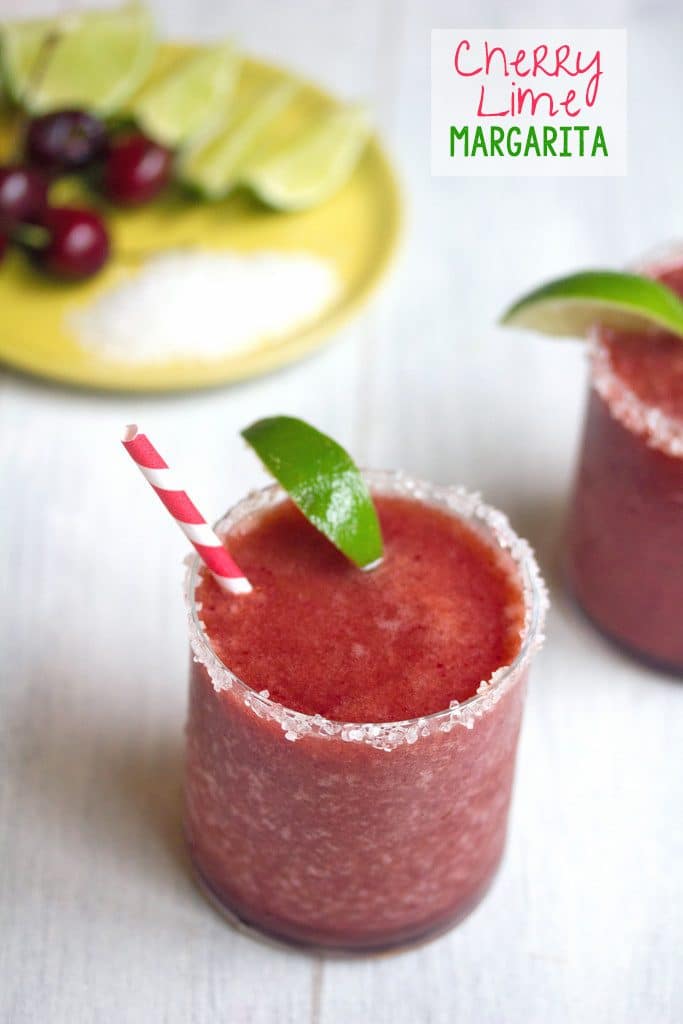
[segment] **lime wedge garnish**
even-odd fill
[[[131,111],[142,129],[156,141],[170,147],[177,147],[200,135],[218,120],[224,118],[238,77],[240,62],[233,45],[228,42],[206,48],[184,58],[164,75],[146,86],[132,104]]]
[[[235,99],[232,114],[228,121],[200,140],[182,156],[179,166],[179,174],[184,181],[209,199],[218,199],[224,197],[240,182],[240,178],[252,152],[270,123],[280,114],[296,92],[296,83],[289,81],[284,81],[260,90],[256,96],[253,92],[239,93]]]
[[[607,271],[586,271],[555,280],[527,294],[509,308],[502,316],[501,323],[507,326],[524,328],[555,336],[585,336],[591,327],[598,324],[629,332],[659,328],[683,337],[683,303],[673,292],[658,281],[632,274]]]
[[[333,110],[317,118],[303,133],[296,136],[278,151],[250,165],[245,175],[245,183],[267,204],[279,209],[290,210],[304,209],[319,204],[339,189],[351,175],[365,146],[370,129],[367,113],[362,108],[346,108]]]
[[[5,78],[11,97],[34,113],[69,107],[81,107],[104,114],[116,111],[139,85],[149,70],[155,49],[154,29],[150,13],[144,6],[133,3],[114,10],[67,13],[50,18],[8,23],[2,27],[2,60]]]
[[[261,419],[242,431],[242,435],[255,451],[264,464],[311,523],[319,530],[347,557],[359,567],[368,567],[382,558],[383,549],[379,522],[371,496],[360,472],[346,451],[333,440],[300,419],[284,416]]]

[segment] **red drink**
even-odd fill
[[[193,861],[204,886],[230,915],[273,936],[302,944],[350,950],[380,949],[430,936],[454,924],[474,907],[489,886],[503,852],[518,733],[529,661],[539,641],[545,599],[532,554],[500,515],[454,489],[418,485],[386,474],[369,474],[386,542],[382,566],[365,574],[348,563],[274,487],[241,504],[222,522],[233,553],[256,588],[247,598],[226,596],[195,567],[190,580],[194,661],[191,681],[186,782],[186,827]]]
[[[683,603],[683,341],[665,333],[622,334],[602,329],[593,340],[592,383],[569,528],[568,561],[571,584],[585,611],[604,632],[638,654],[664,666],[683,670],[683,629],[680,622]],[[683,294],[683,265],[662,270],[657,277],[679,294]]]

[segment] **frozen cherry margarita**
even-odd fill
[[[346,558],[298,510],[278,485],[242,501],[217,527],[254,589],[248,596],[226,593],[196,559],[189,572],[188,595],[193,656],[187,731],[186,830],[193,863],[204,888],[230,917],[269,935],[303,945],[353,951],[381,949],[426,938],[455,924],[479,902],[495,875],[503,850],[528,665],[540,641],[545,595],[531,551],[511,530],[505,517],[460,490],[417,483],[397,474],[366,473],[385,543],[381,565],[365,573]]]
[[[603,329],[594,331],[592,346],[592,377],[583,442],[569,524],[568,555],[570,579],[577,598],[591,618],[606,633],[639,654],[666,667],[683,670],[683,629],[680,622],[683,603],[683,342],[680,337],[656,330],[633,332]],[[679,295],[683,295],[683,259],[676,265],[661,268],[656,277]]]

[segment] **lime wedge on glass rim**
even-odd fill
[[[250,164],[244,176],[244,183],[266,204],[281,210],[302,210],[321,203],[339,189],[351,175],[362,153],[370,133],[370,124],[367,112],[361,107],[334,108],[315,118],[309,127],[275,152]]]
[[[216,200],[225,196],[240,183],[241,175],[255,147],[270,124],[288,104],[298,88],[294,81],[284,80],[265,88],[261,87],[257,92],[240,90],[235,98],[231,115],[227,120],[199,139],[185,151],[179,162],[178,171],[182,180],[206,198]]]
[[[656,280],[629,273],[606,271],[587,271],[554,280],[528,293],[506,310],[500,321],[502,325],[529,329],[548,335],[582,337],[596,324],[629,332],[659,328],[683,338],[683,303],[672,291]]]
[[[335,547],[360,568],[371,568],[382,558],[383,548],[378,516],[369,491],[360,471],[346,451],[332,439],[300,419],[286,416],[276,416],[257,421],[242,431],[242,435],[304,515]]]
[[[232,42],[225,42],[218,45],[205,48],[184,58],[164,75],[143,88],[131,105],[131,112],[145,133],[161,144],[173,148],[184,144],[206,131],[209,126],[224,118],[239,75],[240,61]]]
[[[5,23],[1,31],[2,62],[5,81],[12,98],[34,114],[69,107],[82,107],[105,115],[118,110],[140,84],[150,68],[156,45],[153,22],[149,11],[137,2],[116,9],[82,12],[72,11],[53,17]]]

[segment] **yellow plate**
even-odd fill
[[[246,378],[272,369],[300,357],[322,344],[368,297],[385,270],[397,244],[400,221],[400,195],[391,168],[376,138],[372,138],[353,176],[340,192],[321,206],[301,213],[277,213],[241,193],[215,204],[194,201],[179,193],[135,211],[105,210],[117,255],[94,280],[78,285],[50,281],[31,267],[21,253],[10,251],[0,267],[0,359],[19,370],[77,386],[116,390],[163,391],[205,387]],[[116,284],[135,275],[144,259],[163,250],[189,246],[246,252],[257,250],[305,251],[330,261],[338,273],[342,288],[335,301],[315,322],[286,336],[244,352],[211,361],[177,360],[160,363],[124,363],[98,357],[80,345],[68,326],[72,316]],[[301,117],[302,108],[323,109],[335,101],[314,86],[305,82],[286,116]],[[65,181],[56,185],[55,200],[99,204],[78,182]],[[244,74],[265,84],[282,74],[280,69],[249,59]],[[0,122],[0,144],[5,154],[11,150],[14,123],[8,114]],[[164,44],[158,60],[161,69],[189,48]]]

